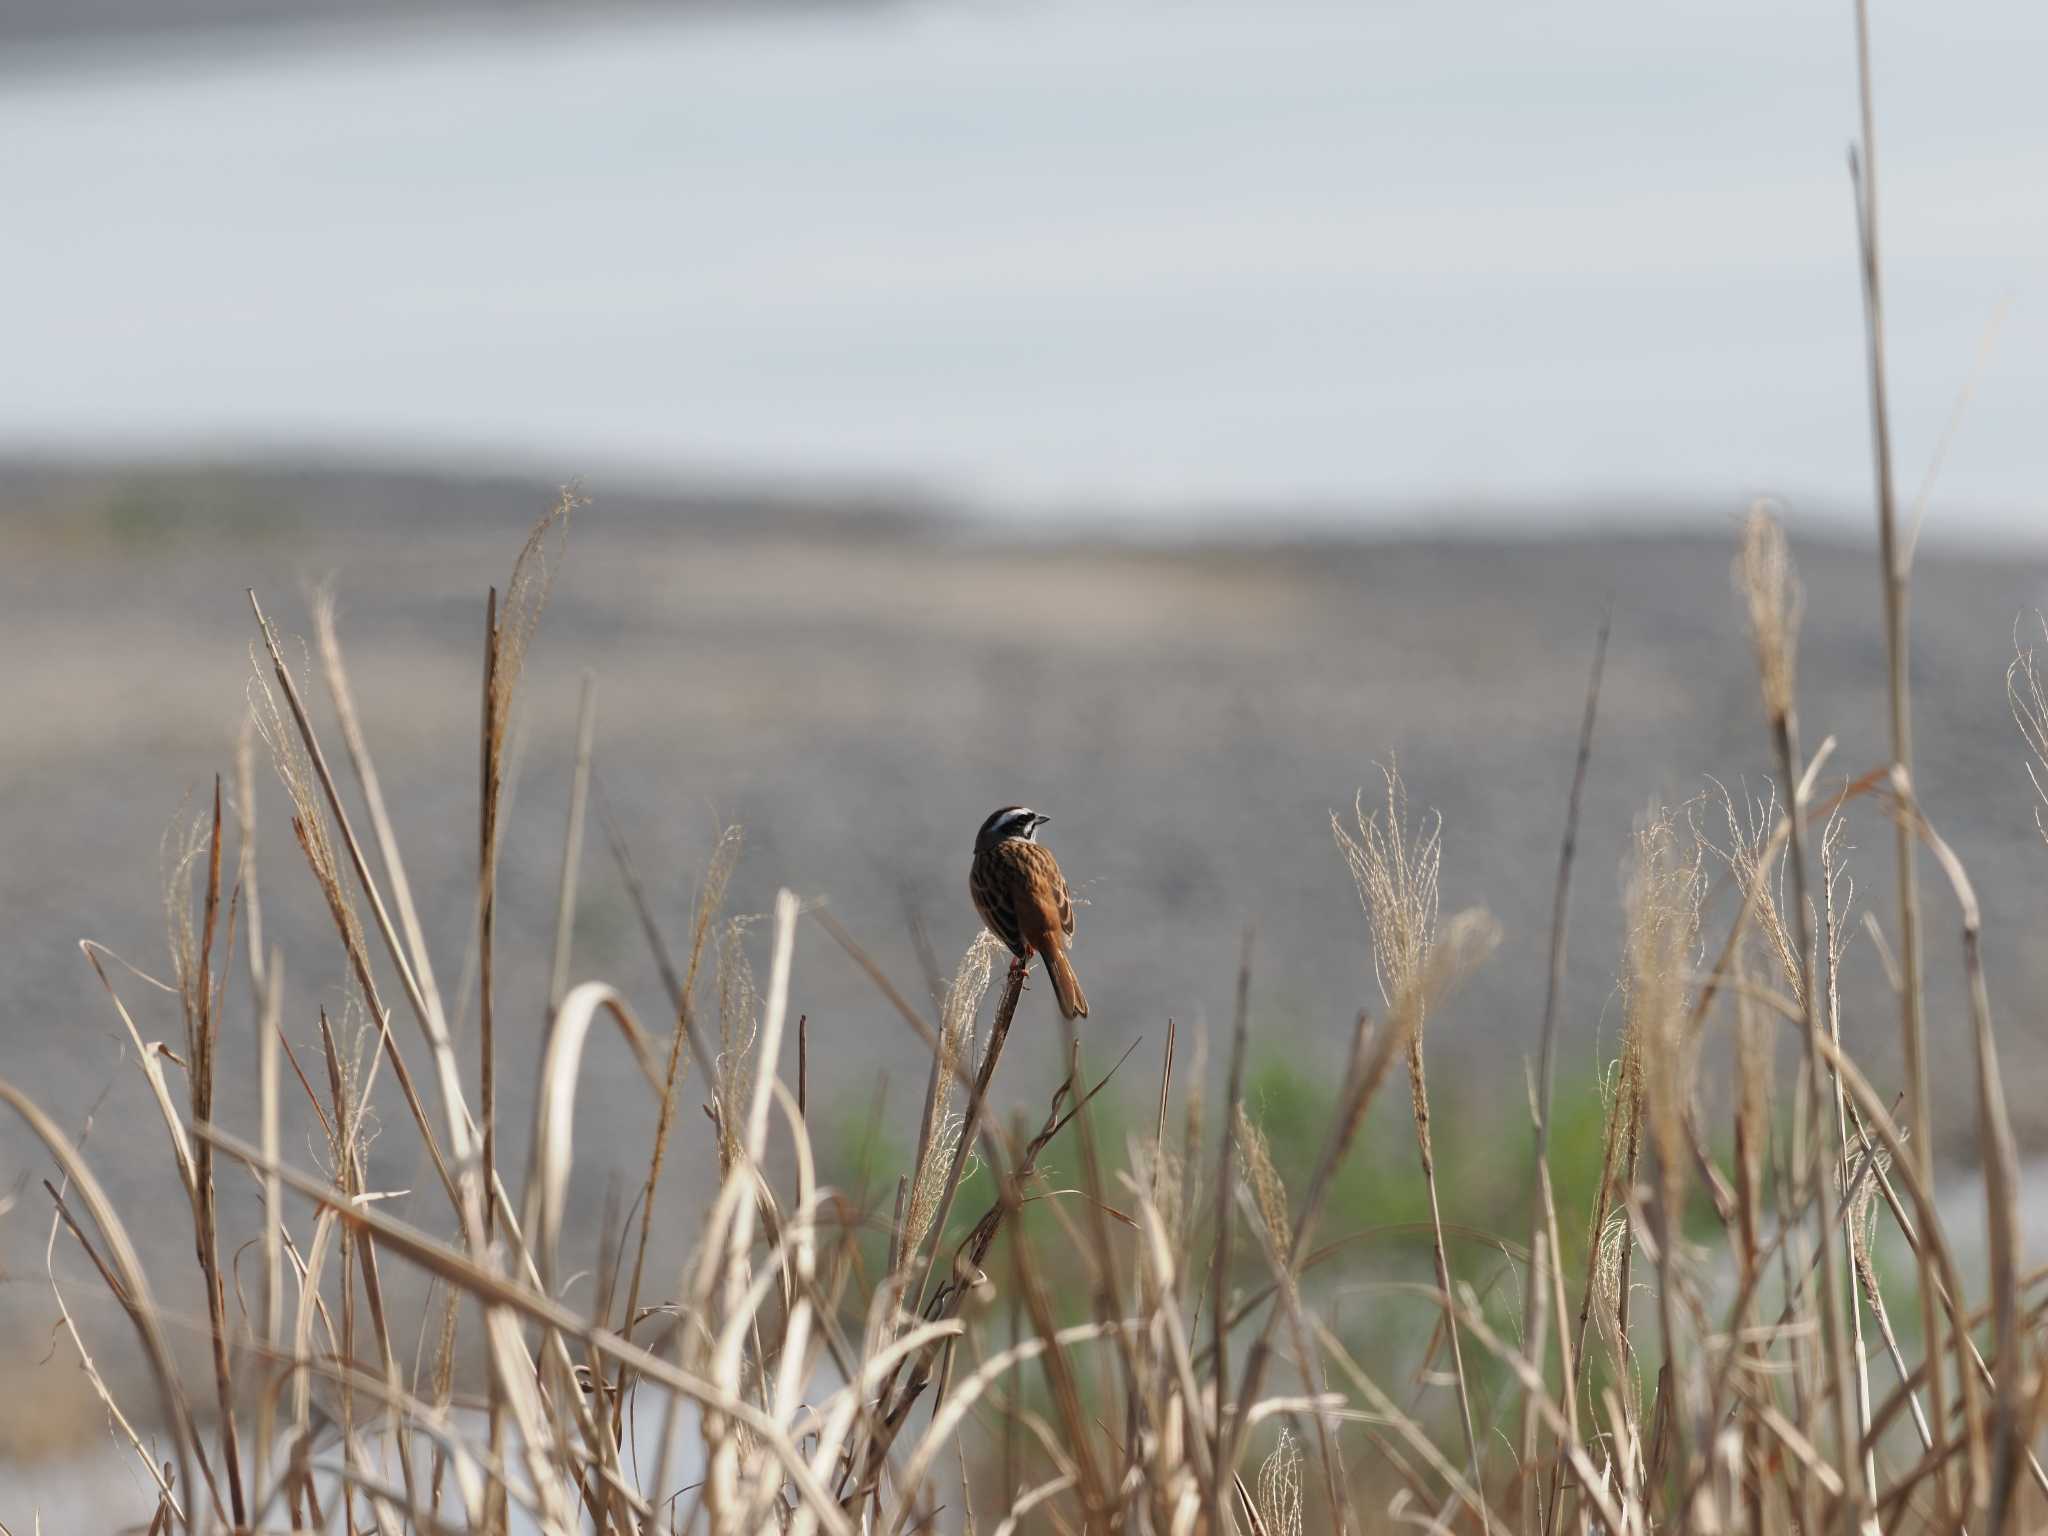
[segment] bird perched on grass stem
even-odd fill
[[[1012,953],[1019,968],[1034,954],[1043,956],[1062,1015],[1068,1020],[1088,1015],[1087,1001],[1067,956],[1067,943],[1074,931],[1073,907],[1067,884],[1051,851],[1035,842],[1037,830],[1051,819],[1023,806],[1005,806],[986,818],[977,835],[970,875],[970,895],[986,926]]]

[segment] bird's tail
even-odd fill
[[[1058,1005],[1064,1018],[1070,1020],[1088,1015],[1088,1005],[1079,981],[1062,947],[1055,943],[1045,947],[1044,954],[1046,968],[1054,989]]]

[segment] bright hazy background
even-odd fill
[[[1870,486],[1848,150],[1856,122],[1849,4],[1651,4],[1007,3],[428,11],[405,21],[24,40],[0,63],[0,285],[10,366],[0,373],[0,447],[69,452],[373,452],[540,471],[879,478],[1000,504],[1096,508],[1170,527],[1199,509],[1378,528],[1449,503],[1520,526],[1776,495],[1816,514],[1860,517]],[[1936,495],[1941,524],[2012,535],[2041,524],[2037,425],[2048,412],[2048,119],[2037,90],[2048,12],[2026,0],[1874,8],[1901,478],[1915,486],[1988,333],[1995,342]]]

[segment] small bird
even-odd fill
[[[1037,830],[1051,819],[1024,806],[1006,806],[991,814],[978,831],[970,874],[970,895],[987,928],[1009,948],[1020,967],[1035,953],[1043,956],[1064,1019],[1088,1016],[1087,1001],[1067,956],[1067,942],[1074,931],[1074,914],[1068,886],[1051,851],[1035,843]]]

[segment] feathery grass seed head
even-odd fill
[[[1239,1154],[1242,1175],[1251,1191],[1259,1214],[1262,1241],[1276,1261],[1290,1251],[1292,1240],[1290,1209],[1287,1192],[1273,1161],[1267,1140],[1260,1126],[1248,1116],[1240,1105],[1236,1112],[1236,1144]]]
[[[1747,604],[1751,639],[1758,665],[1766,711],[1773,722],[1789,717],[1793,704],[1798,630],[1803,609],[1803,592],[1798,581],[1783,528],[1767,502],[1755,503],[1746,522],[1734,573],[1736,585]]]
[[[1782,812],[1774,784],[1754,799],[1746,794],[1740,808],[1726,786],[1718,786],[1728,835],[1725,848],[1703,837],[1699,841],[1727,864],[1737,887],[1750,906],[1752,925],[1769,949],[1796,1003],[1804,1007],[1804,967],[1784,914],[1787,847],[1782,842],[1773,847]]]
[[[1632,868],[1626,884],[1625,1029],[1640,1067],[1649,1127],[1668,1181],[1681,1176],[1689,1150],[1685,1122],[1691,1097],[1697,1040],[1688,1028],[1689,978],[1698,946],[1704,883],[1700,844],[1668,809],[1654,808],[1637,827]],[[1676,1194],[1667,1181],[1666,1196]]]
[[[959,1069],[972,1058],[975,1024],[992,975],[998,941],[985,930],[978,934],[963,956],[942,1002],[937,1086],[923,1140],[925,1149],[921,1165],[914,1171],[905,1222],[904,1252],[917,1253],[941,1202],[953,1160],[965,1130],[965,1115],[954,1107]]]
[[[1371,930],[1375,972],[1383,1000],[1389,1007],[1421,977],[1436,937],[1440,907],[1439,879],[1442,823],[1440,814],[1411,825],[1405,786],[1393,761],[1382,769],[1386,788],[1385,822],[1378,808],[1369,815],[1364,811],[1362,789],[1354,801],[1355,838],[1334,811],[1331,815],[1332,832],[1348,864]]]
[[[718,1114],[721,1173],[728,1176],[740,1157],[741,1138],[751,1097],[753,1065],[750,1058],[760,1022],[760,999],[745,942],[746,931],[757,919],[741,916],[727,920],[717,950],[717,980],[720,1041],[715,1074],[715,1097]]]
[[[2048,841],[2048,685],[2044,683],[2034,650],[2021,642],[2015,626],[2015,656],[2007,672],[2008,702],[2030,757],[2026,767],[2038,801],[2035,810],[2037,828]],[[2048,640],[2048,618],[2037,614],[2044,638]]]
[[[571,513],[588,501],[571,488],[563,488],[554,507],[537,522],[517,556],[498,611],[491,672],[490,746],[494,768],[508,731],[514,699],[529,645],[538,628],[565,545]]]
[[[314,873],[352,959],[366,959],[364,928],[341,872],[341,866],[316,785],[313,768],[294,726],[287,718],[265,675],[261,651],[251,646],[252,673],[245,691],[252,721],[269,752],[275,770],[291,802],[293,831]],[[309,656],[303,658],[308,672],[312,667]]]
[[[200,934],[194,918],[193,872],[208,852],[211,825],[203,815],[190,815],[183,808],[161,836],[160,853],[163,886],[162,899],[169,955],[184,1014],[188,1064],[200,1047],[195,1035],[199,1010],[198,989],[201,984]]]
[[[1272,1536],[1301,1536],[1303,1529],[1302,1504],[1302,1454],[1292,1432],[1283,1425],[1274,1449],[1261,1464],[1257,1477],[1256,1500],[1260,1515]]]

